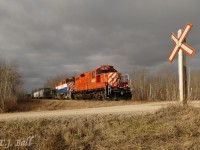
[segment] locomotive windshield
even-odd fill
[[[102,74],[110,72],[116,72],[116,71],[113,66],[103,66],[101,72]]]

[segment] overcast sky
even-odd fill
[[[109,64],[115,66],[116,69],[124,73],[129,73],[138,67],[144,67],[150,70],[157,70],[164,67],[169,67],[173,70],[177,70],[177,57],[171,65],[167,60],[174,43],[169,39],[172,32],[177,33],[178,28],[183,28],[187,22],[193,23],[193,28],[189,34],[187,43],[196,49],[197,53],[194,57],[188,59],[188,65],[194,70],[200,70],[200,1],[198,0],[0,0],[0,56],[8,61],[16,61],[23,76],[24,88],[28,91],[34,88],[42,87],[45,80],[58,74],[65,73],[75,73],[92,70],[103,64]]]

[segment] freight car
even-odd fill
[[[60,82],[55,84],[55,88],[57,92],[57,97],[61,98],[78,99],[90,99],[105,100],[103,99],[114,100],[123,99],[128,100],[132,98],[129,76],[128,74],[122,74],[118,72],[114,68],[113,66],[107,65],[103,65],[98,68],[94,70],[91,72],[86,72],[75,77],[70,79],[66,79]]]
[[[54,98],[54,95],[55,91],[50,89],[51,88],[43,88],[33,91],[31,95],[32,99],[50,99]]]

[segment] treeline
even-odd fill
[[[138,69],[133,72],[133,73],[131,77],[132,82],[133,95],[133,99],[136,100],[149,100],[168,101],[175,100],[179,99],[179,90],[178,75],[173,72],[169,71],[171,70],[165,69],[161,70],[155,73],[150,73],[148,70],[144,69]],[[200,72],[192,72],[188,74],[188,88],[187,86],[188,94],[188,100],[200,100]]]
[[[8,63],[4,60],[0,58],[0,112],[8,111],[8,110],[13,108],[14,107],[15,107],[17,99],[17,96],[20,92],[20,84],[21,86],[20,74],[17,67],[14,63]]]

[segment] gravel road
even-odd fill
[[[140,104],[131,105],[119,106],[107,107],[91,108],[83,109],[63,110],[47,111],[31,112],[26,112],[14,113],[10,113],[0,114],[0,121],[9,121],[25,119],[32,120],[32,119],[47,118],[65,117],[70,116],[83,116],[101,114],[99,115],[112,114],[135,114],[148,113],[152,113],[160,109],[161,108],[165,107],[172,103],[173,102],[148,102],[150,103]]]

